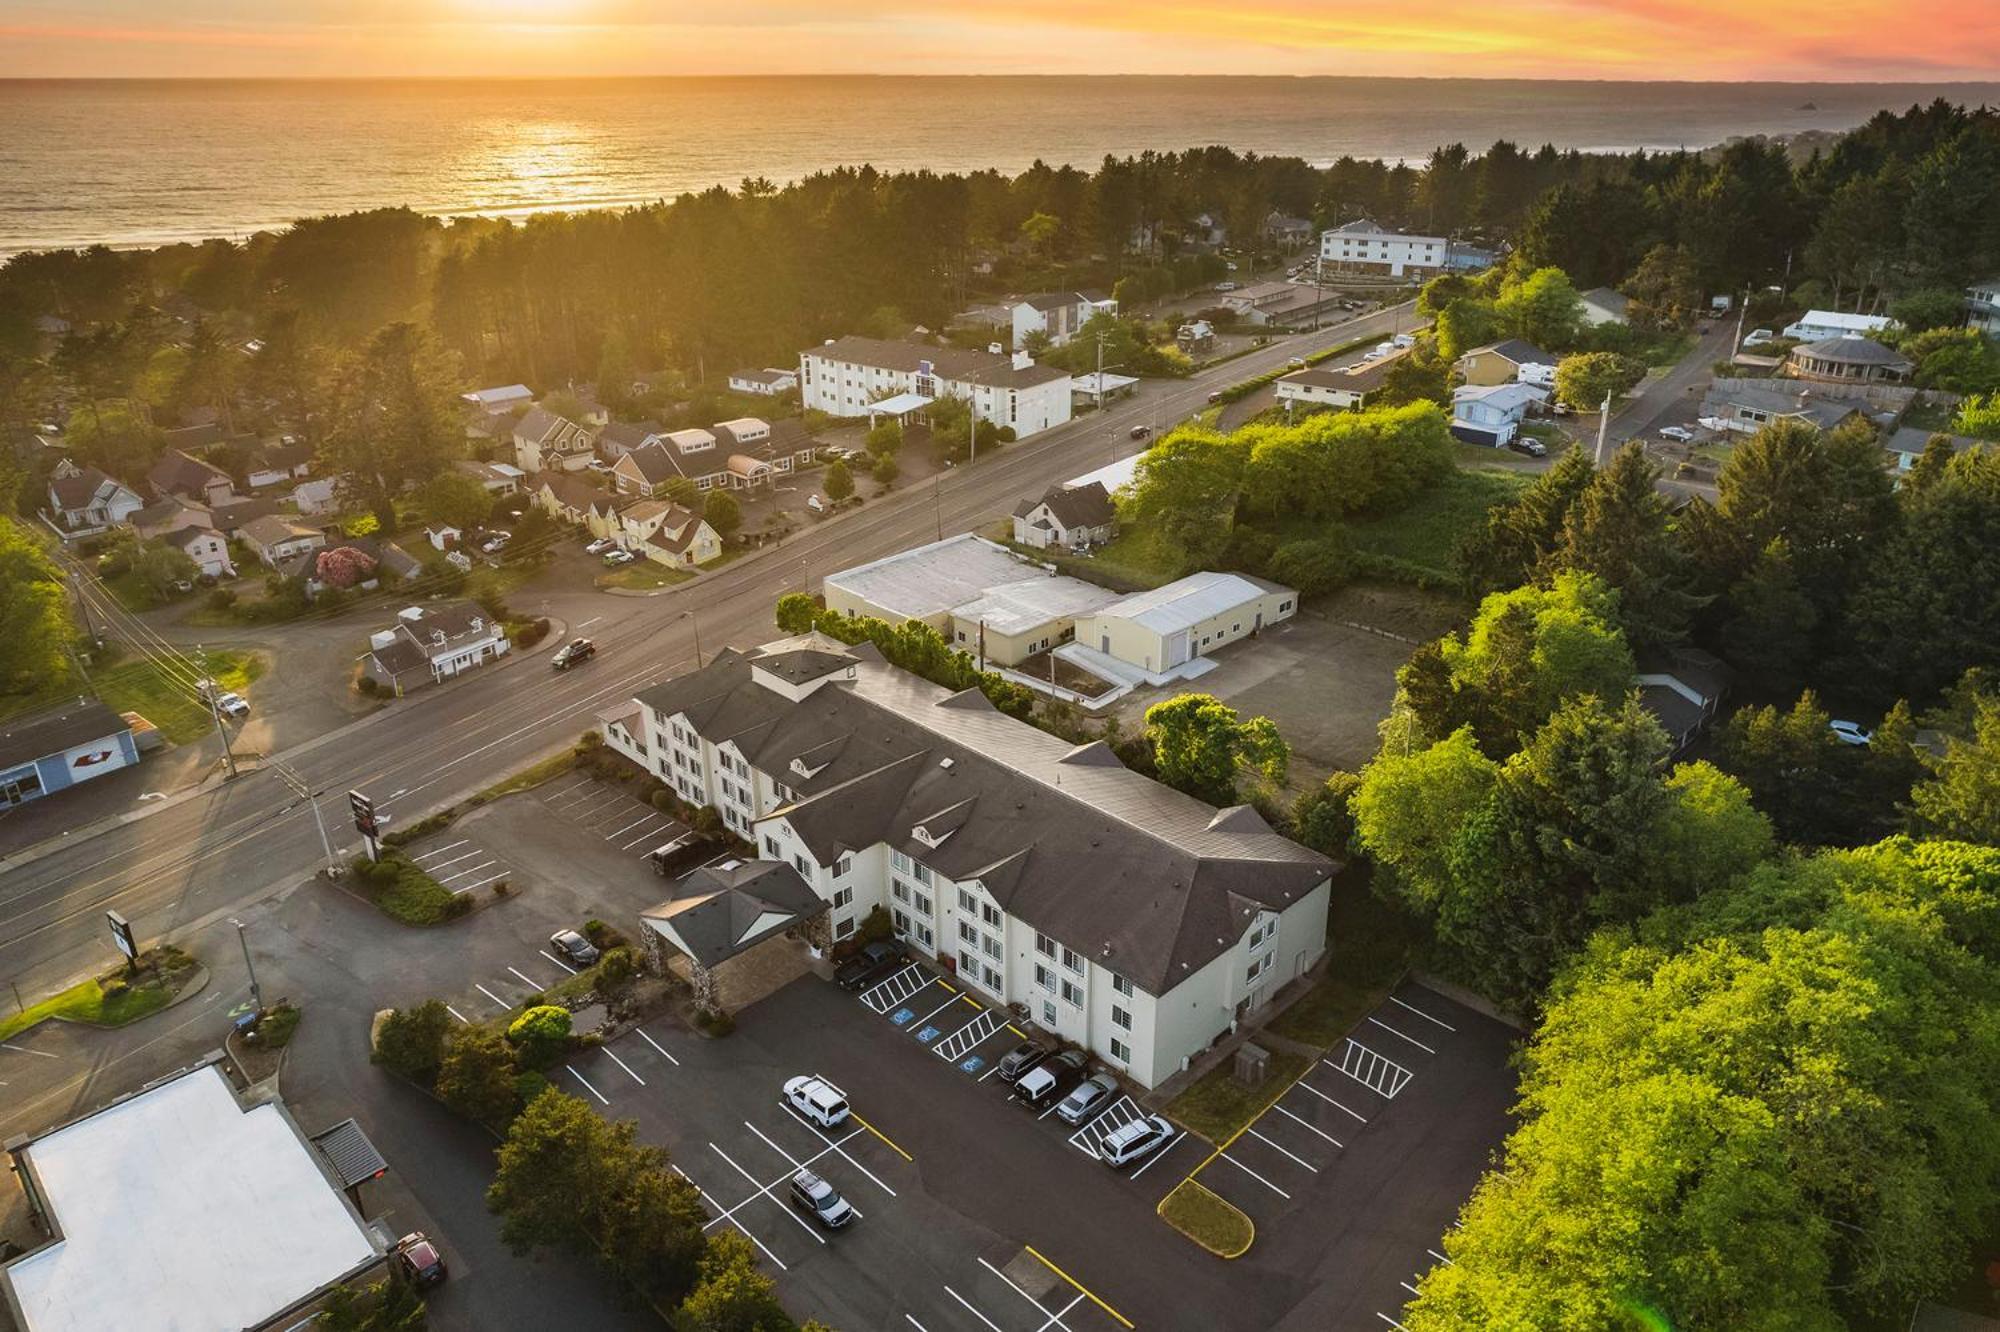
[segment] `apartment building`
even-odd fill
[[[764,861],[789,864],[828,906],[831,937],[848,938],[873,908],[884,907],[900,936],[992,1003],[1023,1005],[1031,1021],[1151,1087],[1172,1074],[1313,964],[1323,950],[1333,862],[1278,835],[1248,806],[1218,810],[1125,769],[1102,742],[1077,747],[997,712],[977,689],[953,693],[888,665],[876,650],[806,634],[746,652],[727,649],[705,668],[652,686],[606,716],[605,742],[669,783],[685,800],[710,806]]]
[[[1038,364],[1026,351],[1007,355],[994,344],[987,352],[853,336],[830,341],[800,354],[800,380],[803,408],[845,418],[867,417],[878,404],[893,402],[895,415],[918,411],[946,395],[969,402],[978,419],[1011,429],[1024,438],[1070,420],[1073,387],[1068,372]]]
[[[1382,227],[1364,218],[1332,228],[1321,235],[1321,258],[1325,263],[1337,266],[1341,271],[1374,273],[1397,277],[1432,274],[1444,270],[1451,250],[1447,237],[1413,235]]]

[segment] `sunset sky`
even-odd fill
[[[574,75],[841,72],[894,73],[1261,73],[1649,79],[1908,81],[1993,78],[2000,74],[2000,4],[1992,0],[1856,0],[1840,5],[1749,5],[1736,0],[1394,0],[1390,3],[1311,0],[1006,0],[975,5],[959,0],[272,0],[0,0],[0,77],[299,75]]]

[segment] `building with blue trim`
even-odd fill
[[[128,722],[98,700],[80,699],[0,723],[0,809],[5,809],[137,763],[140,757]]]

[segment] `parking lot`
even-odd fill
[[[427,849],[409,857],[441,884],[455,893],[463,893],[486,887],[507,878],[510,868],[507,861],[476,838],[457,837],[427,844]]]
[[[641,858],[690,830],[670,815],[654,808],[621,783],[609,782],[584,773],[573,773],[536,792],[536,798],[552,812],[620,850]]]

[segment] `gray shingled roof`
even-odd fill
[[[789,864],[772,861],[745,861],[698,868],[681,881],[672,900],[642,913],[642,917],[669,927],[700,965],[711,968],[796,924],[826,911],[827,905]]]
[[[0,723],[0,767],[4,768],[60,753],[72,747],[112,736],[130,729],[119,715],[97,700],[80,699]]]
[[[976,689],[955,694],[886,665],[869,644],[849,649],[811,635],[746,653],[728,649],[705,669],[650,687],[638,699],[666,715],[682,714],[710,742],[734,741],[751,763],[799,793],[798,801],[778,811],[824,864],[846,851],[885,842],[953,880],[977,879],[1010,913],[1153,993],[1164,994],[1235,944],[1260,909],[1283,910],[1331,875],[1333,862],[1274,833],[1247,807],[1222,812],[1119,766],[1099,746],[1076,747],[998,712]],[[857,680],[825,682],[796,704],[753,679],[753,667],[766,654],[788,661],[786,679],[800,671],[802,649],[829,673],[855,665]],[[935,834],[949,824],[949,834],[934,848],[913,836],[920,825]]]
[[[929,361],[941,378],[1005,387],[1025,387],[1069,377],[1066,371],[1035,363],[1023,370],[1014,370],[1010,357],[987,352],[849,335],[825,345],[808,349],[805,354],[837,362],[863,365],[905,373],[915,373],[923,362]]]
[[[1046,505],[1054,518],[1066,529],[1103,526],[1111,523],[1115,516],[1115,510],[1108,493],[1101,482],[1093,481],[1080,486],[1054,486],[1039,499],[1023,501],[1014,511],[1015,516],[1024,517],[1040,505]]]
[[[1909,369],[1912,363],[1897,350],[1864,336],[1849,334],[1813,342],[1794,349],[1792,355],[1844,363]]]

